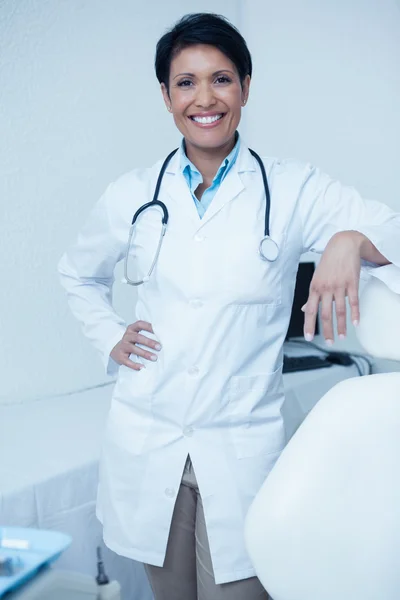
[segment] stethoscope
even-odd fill
[[[176,149],[168,155],[163,164],[159,174],[152,201],[144,204],[135,212],[130,229],[124,263],[124,281],[130,285],[137,286],[142,284],[148,281],[157,262],[161,248],[163,238],[167,229],[169,214],[166,205],[162,202],[158,200],[158,196],[164,173],[169,162],[178,149]],[[138,281],[131,280],[128,275],[128,260],[132,238],[136,222],[139,216],[149,208],[154,206],[159,206],[163,211],[161,232],[155,255],[147,275]],[[279,248],[277,244],[270,236],[269,226],[271,201],[267,178],[264,166],[262,161],[255,151],[249,149],[251,153],[256,159],[261,169],[266,199],[264,236],[261,240],[259,246],[259,254],[262,260],[273,262],[278,258],[279,252]]]

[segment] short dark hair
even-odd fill
[[[166,33],[159,40],[156,47],[155,66],[156,75],[160,83],[164,83],[169,91],[169,80],[171,61],[181,50],[192,45],[205,44],[216,47],[232,61],[238,72],[242,84],[247,75],[252,75],[252,60],[246,42],[238,30],[224,16],[211,13],[193,13],[184,16]]]

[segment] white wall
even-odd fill
[[[2,286],[0,294],[0,381],[0,403],[27,400],[84,387],[105,380],[101,365],[70,314],[56,275],[56,264],[63,251],[75,236],[83,219],[109,182],[131,168],[151,164],[171,150],[179,138],[162,101],[153,65],[156,42],[170,25],[187,12],[220,11],[237,24],[237,0],[173,0],[168,2],[132,0],[17,0],[1,0],[0,5],[0,199],[1,206],[0,243]],[[118,284],[115,302],[128,319],[132,290]]]
[[[315,0],[183,0],[142,2],[138,0],[67,0],[1,0],[0,5],[0,244],[2,284],[0,295],[0,374],[1,380],[0,403],[27,400],[76,389],[104,381],[102,367],[69,311],[55,272],[60,255],[75,236],[83,219],[109,182],[132,167],[150,164],[167,153],[180,139],[162,102],[153,68],[155,44],[167,27],[186,12],[208,10],[223,13],[242,29],[253,55],[255,67],[252,93],[242,130],[248,143],[261,153],[309,159],[345,182],[355,185],[365,195],[382,199],[400,210],[397,178],[400,135],[398,103],[400,88],[400,10],[389,0],[362,0],[322,2]],[[129,321],[132,290],[116,284],[115,305]]]
[[[241,14],[241,28],[255,60],[251,96],[246,109],[245,124],[247,143],[257,151],[279,157],[294,157],[312,162],[344,183],[355,186],[364,196],[383,201],[400,212],[399,160],[400,152],[400,4],[390,0],[300,0],[243,0]],[[347,341],[336,344],[336,349],[361,349],[349,321]],[[303,257],[311,260],[317,256],[310,253]]]

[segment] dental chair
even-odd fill
[[[259,578],[273,600],[400,600],[400,373],[385,373],[345,380],[334,387],[319,401],[288,443],[249,509],[245,525],[245,537],[248,551]],[[400,361],[400,289],[398,269],[391,264],[385,267],[386,282],[395,281],[390,287],[375,277],[370,278],[360,298],[360,322],[356,334],[363,348],[372,356]]]

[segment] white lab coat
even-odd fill
[[[139,287],[133,322],[140,319],[150,322],[162,346],[157,363],[145,362],[146,368],[139,372],[120,366],[106,429],[101,461],[97,514],[103,523],[105,543],[119,554],[159,566],[163,563],[174,505],[187,455],[191,456],[203,501],[216,584],[250,577],[256,574],[245,550],[243,528],[246,511],[286,444],[281,409],[285,397],[282,377],[283,343],[289,322],[299,255],[311,249],[321,254],[332,235],[341,230],[357,230],[365,234],[390,261],[400,266],[400,216],[381,203],[363,200],[355,190],[342,185],[308,164],[264,158],[271,194],[271,234],[280,247],[280,256],[274,264],[260,260],[257,249],[264,230],[265,195],[259,166],[242,141],[238,159],[222,183],[204,217],[200,219],[175,154],[166,170],[159,197],[169,209],[169,224],[157,265],[149,282]],[[109,375],[119,368],[108,356],[127,326],[111,307],[111,291],[115,264],[124,257],[131,218],[139,206],[151,200],[162,160],[151,168],[131,171],[110,185],[92,212],[75,245],[60,259],[59,270],[73,313],[82,323],[84,332],[102,354]],[[137,265],[139,277],[147,272],[159,234],[160,213],[154,208],[140,217],[131,251],[131,265]]]

